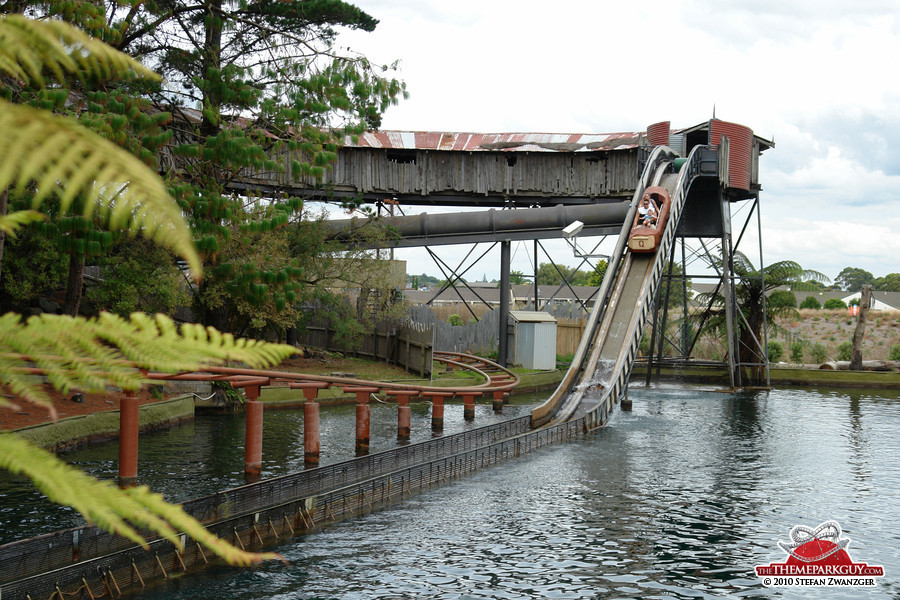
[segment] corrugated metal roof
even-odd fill
[[[414,150],[492,151],[567,152],[592,151],[610,151],[637,148],[642,132],[628,132],[596,134],[511,133],[430,132],[388,131],[367,131],[360,135],[355,143],[348,137],[345,145],[349,147]]]
[[[556,322],[556,318],[546,312],[524,311],[520,311],[510,310],[509,315],[519,322]]]

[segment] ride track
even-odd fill
[[[357,388],[379,388],[374,393],[383,392],[390,396],[395,391],[417,392],[421,395],[437,392],[443,392],[462,397],[466,395],[476,397],[489,393],[496,399],[502,400],[519,382],[519,375],[487,359],[463,353],[434,351],[433,359],[452,368],[457,368],[471,372],[483,380],[474,386],[441,386],[397,383],[338,376],[305,374],[281,371],[209,366],[202,370],[174,374],[151,372],[146,375],[147,379],[159,381],[212,381],[227,382],[236,388],[258,388],[262,386],[287,386],[302,390],[305,382],[323,384],[311,389],[321,389],[338,386],[346,391],[353,391]]]

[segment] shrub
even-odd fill
[[[893,361],[896,360],[900,360],[900,345],[893,345],[889,353],[888,359]]]
[[[851,360],[852,356],[852,342],[846,341],[839,344],[837,349],[838,355],[838,360],[845,361]]]
[[[788,307],[797,308],[797,300],[793,292],[786,290],[775,290],[768,296],[768,304],[773,307]]]
[[[465,324],[463,320],[459,314],[453,314],[448,317],[447,321],[450,325],[455,326],[462,326]]]
[[[847,309],[848,307],[846,303],[842,300],[837,298],[831,298],[826,301],[823,306],[825,310],[830,310]]]
[[[803,363],[803,344],[800,340],[793,342],[790,346],[790,358],[793,363]]]
[[[769,362],[777,362],[783,357],[784,353],[784,347],[782,343],[776,340],[768,341],[767,347],[767,351],[768,357]]]
[[[821,304],[815,297],[811,296],[807,296],[800,305],[799,308],[804,309],[820,309],[822,308]]]
[[[825,362],[828,357],[828,353],[826,348],[822,343],[816,342],[812,346],[810,351],[814,362],[819,363]]]

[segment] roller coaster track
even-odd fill
[[[676,173],[673,167],[676,154],[668,147],[657,147],[650,156],[632,200],[632,205],[621,232],[583,336],[569,370],[552,396],[531,414],[534,427],[584,417],[587,430],[604,425],[613,407],[624,393],[641,337],[681,215],[685,200],[692,184],[701,174],[701,161],[706,145],[694,148],[683,167]],[[669,191],[671,202],[669,217],[657,251],[652,254],[636,254],[625,249],[639,201],[646,187],[658,184]]]
[[[494,362],[480,357],[460,353],[435,351],[432,358],[452,369],[468,371],[481,381],[467,386],[445,386],[391,382],[330,375],[314,375],[280,371],[210,366],[198,371],[172,374],[152,372],[147,374],[148,379],[160,381],[185,380],[194,381],[225,381],[237,388],[265,386],[288,386],[292,383],[314,382],[323,384],[322,387],[356,387],[377,388],[381,391],[400,390],[411,390],[420,392],[451,392],[455,395],[469,394],[478,396],[490,393],[496,397],[510,392],[519,382],[518,375]]]

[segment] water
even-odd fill
[[[615,412],[611,424],[587,438],[540,451],[425,492],[379,512],[342,522],[277,547],[291,565],[272,563],[253,569],[215,568],[150,589],[137,596],[140,600],[217,598],[346,599],[395,598],[900,598],[900,463],[900,395],[895,391],[782,390],[731,395],[697,389],[664,387],[630,389],[634,412]],[[753,566],[785,560],[775,541],[787,541],[790,528],[798,523],[814,527],[828,519],[838,520],[851,543],[847,549],[854,560],[884,566],[886,575],[874,589],[766,589],[754,575]],[[219,442],[219,453],[236,444]]]
[[[181,502],[245,484],[244,459],[245,418],[243,414],[233,415],[206,415],[169,429],[141,434],[139,441],[139,482],[162,494],[171,502]],[[49,503],[26,479],[13,477],[0,469],[0,544],[84,524],[83,518],[73,510]],[[303,427],[303,408],[267,411],[264,416],[262,477],[266,478],[304,470]],[[355,404],[320,407],[320,464],[325,465],[350,459],[355,456]],[[448,435],[528,414],[542,394],[516,396],[500,413],[494,413],[489,403],[476,404],[475,422],[464,421],[462,404],[452,403],[445,406],[444,434]],[[116,481],[118,474],[118,443],[114,441],[87,446],[62,455],[63,459],[96,477]],[[370,450],[374,452],[397,448],[397,405],[371,402]],[[411,406],[411,444],[432,438],[430,404],[414,402]]]

